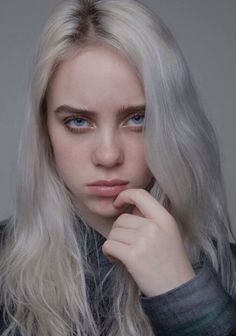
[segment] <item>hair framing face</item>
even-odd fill
[[[220,164],[219,150],[215,133],[202,108],[186,63],[181,51],[169,30],[161,19],[140,2],[133,0],[74,0],[63,2],[55,11],[46,24],[41,36],[35,58],[34,68],[20,144],[17,171],[17,186],[15,204],[15,214],[6,229],[6,243],[1,255],[0,266],[1,271],[0,282],[5,294],[0,297],[11,325],[3,336],[14,334],[18,327],[23,335],[28,335],[37,329],[37,335],[71,335],[74,329],[78,336],[85,335],[96,336],[99,332],[87,300],[85,274],[91,272],[83,254],[86,247],[78,232],[78,220],[73,203],[72,196],[57,173],[47,130],[47,113],[46,98],[51,79],[60,63],[79,52],[84,46],[102,44],[111,46],[128,59],[135,69],[144,88],[146,103],[146,111],[143,137],[145,142],[147,162],[155,178],[154,186],[150,191],[155,198],[167,208],[176,219],[185,237],[185,244],[192,263],[199,260],[201,251],[205,253],[216,270],[220,272],[222,283],[226,290],[234,297],[236,290],[233,261],[230,257],[230,248],[227,241],[230,224]],[[150,325],[140,306],[137,286],[123,267],[115,265],[111,271],[114,281],[109,284],[113,290],[113,306],[104,326],[107,336],[143,335],[154,336]],[[212,244],[212,238],[217,242],[218,252]]]

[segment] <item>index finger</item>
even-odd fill
[[[145,190],[140,188],[141,189],[128,189],[121,192],[119,194],[113,203],[114,207],[120,207],[124,205],[125,204],[134,204],[144,216],[145,217],[150,219],[157,220],[157,218],[161,221],[168,216],[170,216],[170,214],[152,195]]]

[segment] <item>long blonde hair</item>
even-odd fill
[[[219,150],[215,133],[203,110],[186,62],[173,36],[161,19],[138,1],[132,0],[70,0],[62,3],[53,14],[43,30],[35,58],[34,68],[19,149],[17,172],[17,183],[14,214],[4,230],[4,243],[1,248],[0,265],[0,299],[9,328],[1,335],[15,335],[17,329],[24,336],[89,335],[96,336],[103,332],[109,336],[145,335],[154,336],[149,322],[140,305],[137,285],[122,264],[114,264],[105,277],[110,279],[106,284],[111,300],[111,308],[108,312],[102,330],[95,321],[87,295],[86,275],[94,276],[93,269],[89,264],[86,243],[79,228],[84,224],[87,240],[92,239],[92,230],[78,218],[71,194],[56,170],[52,148],[47,129],[46,95],[50,81],[59,64],[88,45],[102,44],[111,46],[122,55],[135,67],[145,92],[146,112],[143,132],[148,164],[155,178],[155,183],[150,192],[175,218],[184,236],[184,243],[192,263],[199,261],[201,252],[207,257],[216,271],[225,290],[232,296],[236,296],[235,267],[229,246],[229,231],[233,235],[227,208],[225,189],[221,171]]]

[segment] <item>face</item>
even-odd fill
[[[76,200],[76,204],[86,216],[93,216],[97,219],[103,217],[114,217],[120,213],[112,204],[116,196],[106,196],[96,194],[86,185],[98,180],[106,180],[119,179],[127,181],[125,188],[146,188],[151,181],[152,175],[146,163],[145,158],[142,128],[145,110],[145,99],[142,87],[134,70],[126,60],[109,47],[94,46],[85,48],[77,55],[61,64],[53,77],[47,97],[48,129],[58,172]],[[140,106],[136,110],[130,108]]]

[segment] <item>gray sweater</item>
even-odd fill
[[[150,322],[155,335],[162,336],[236,336],[236,303],[224,289],[221,284],[215,271],[204,256],[202,260],[192,265],[197,275],[191,280],[163,294],[152,297],[145,297],[142,293],[139,299],[142,307]],[[100,240],[98,251],[100,269],[101,271],[101,277],[106,273],[112,265],[102,252],[102,246],[105,240],[99,233],[95,231]],[[236,262],[236,244],[231,243],[230,245]],[[93,247],[91,254],[93,256],[94,249]]]
[[[154,334],[160,336],[236,336],[236,303],[233,299],[223,288],[219,280],[215,271],[205,258],[193,265],[196,275],[193,279],[163,294],[152,297],[145,297],[142,293],[139,298],[142,308],[150,321]],[[99,272],[98,277],[100,282],[101,279],[113,265],[102,252],[102,248],[105,238],[96,231],[93,230],[95,236],[99,243],[96,249],[93,241],[89,241],[89,251],[91,262],[95,263]],[[0,314],[0,335],[7,327],[4,323]],[[87,278],[90,295],[93,295],[93,285],[89,278]],[[231,248],[236,260],[236,244],[231,244]],[[6,224],[7,220],[0,222],[0,228]]]

